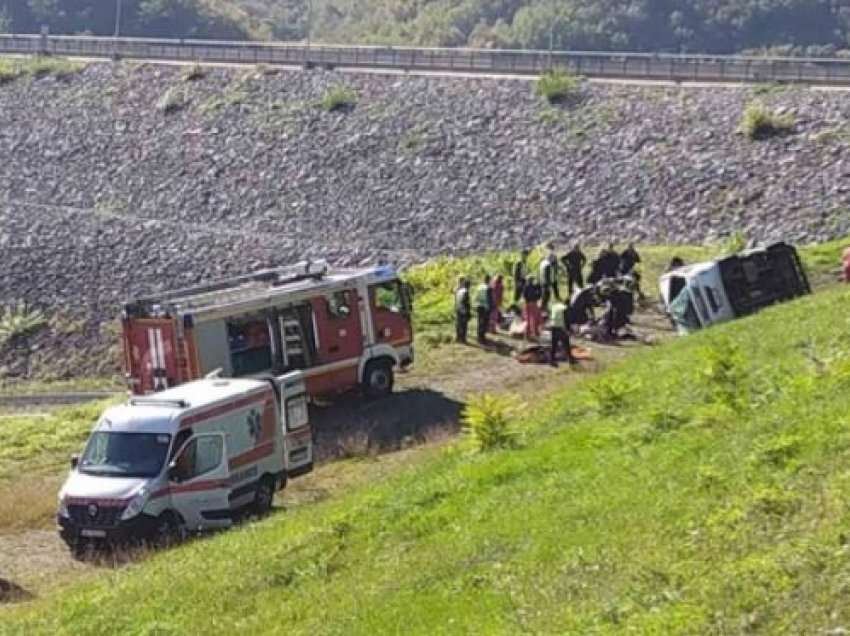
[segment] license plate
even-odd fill
[[[106,530],[88,529],[82,529],[80,534],[84,537],[91,538],[106,538]]]

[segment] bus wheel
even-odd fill
[[[368,363],[364,375],[364,386],[367,396],[371,398],[375,398],[388,395],[392,392],[394,381],[394,376],[392,364],[389,360],[377,360]]]
[[[254,512],[259,516],[265,516],[272,510],[274,494],[274,480],[269,477],[265,477],[260,480],[257,486],[255,493],[254,508]]]

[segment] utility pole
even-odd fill
[[[553,69],[554,36],[557,10],[556,6],[557,0],[552,0],[551,5],[550,27],[549,36],[549,70]]]
[[[120,27],[122,8],[122,0],[116,0],[115,23],[114,38],[118,38],[120,34]]]

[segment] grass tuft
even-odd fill
[[[355,107],[357,102],[357,95],[354,89],[341,85],[332,85],[325,93],[319,103],[320,107],[327,112],[349,111]]]
[[[770,110],[762,101],[752,101],[745,109],[738,129],[747,137],[752,140],[761,140],[780,135],[787,134],[793,131],[795,124],[795,120],[792,114],[788,113],[780,114]]]
[[[462,415],[462,423],[465,432],[478,451],[488,451],[496,449],[512,448],[517,445],[519,432],[516,427],[515,418],[520,407],[511,397],[488,394],[482,394],[469,399]]]
[[[28,77],[38,78],[50,76],[60,79],[65,79],[79,72],[85,68],[85,64],[58,57],[51,57],[38,56],[25,58],[0,58],[0,84],[6,83]]]
[[[4,309],[0,309],[0,346],[13,341],[28,337],[48,325],[48,320],[42,311],[30,307],[23,303],[17,303],[8,306]]]
[[[580,85],[580,79],[565,70],[556,68],[545,72],[537,81],[535,87],[535,91],[538,96],[544,98],[548,103],[553,104],[561,103],[578,93]]]

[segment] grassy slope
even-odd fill
[[[850,554],[845,533],[850,517],[846,502],[850,493],[850,343],[845,316],[850,294],[841,288],[694,336],[634,358],[552,402],[526,421],[529,439],[524,449],[474,456],[457,446],[398,469],[395,475],[335,499],[285,513],[269,521],[160,554],[146,562],[35,605],[11,610],[0,627],[4,633],[163,634],[249,631],[253,633],[515,633],[526,630],[547,633],[817,633],[850,623],[850,605],[846,601]]]

